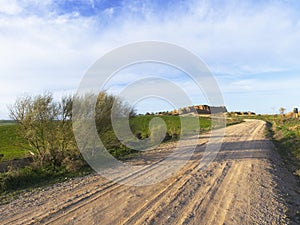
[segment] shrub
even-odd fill
[[[71,118],[72,116],[72,97],[63,97],[60,102],[55,102],[51,93],[46,93],[46,94],[33,97],[27,96],[20,98],[10,108],[10,117],[18,122],[19,131],[29,144],[34,159],[39,163],[41,167],[45,164],[50,163],[55,166],[59,166],[63,160],[67,151],[76,151],[74,135],[73,137]]]

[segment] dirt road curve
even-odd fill
[[[107,180],[97,175],[91,175],[81,178],[76,178],[54,186],[25,194],[18,199],[6,205],[0,206],[0,224],[114,224],[213,224],[300,224],[296,214],[300,207],[299,190],[294,179],[286,170],[270,142],[264,138],[265,122],[254,120],[226,128],[226,135],[222,148],[214,162],[204,171],[199,171],[197,167],[209,135],[205,135],[199,139],[199,145],[192,159],[174,176],[158,184],[144,187],[132,187],[118,184]],[[133,163],[146,163],[168,153],[169,146],[165,146],[164,151],[148,153]],[[141,174],[155,173],[155,163]],[[134,176],[127,179],[135,179]]]

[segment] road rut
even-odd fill
[[[300,207],[299,189],[294,178],[286,169],[270,141],[264,137],[266,123],[258,120],[247,120],[246,122],[226,128],[226,133],[222,147],[215,160],[204,170],[199,170],[198,166],[209,137],[208,133],[199,137],[199,143],[193,156],[184,167],[171,177],[161,183],[141,187],[122,185],[108,180],[96,174],[74,179],[42,189],[23,194],[20,198],[0,207],[0,224],[139,224],[227,224],[298,224],[297,212]],[[136,164],[154,161],[168,155],[173,145],[169,143],[157,152],[147,152],[139,158],[131,162]],[[133,175],[127,179],[140,179],[144,176],[154,176],[163,171],[156,170],[154,162],[140,174]]]

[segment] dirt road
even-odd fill
[[[95,174],[80,178],[73,179],[41,190],[26,193],[18,199],[6,205],[0,206],[0,224],[142,224],[238,224],[299,224],[300,201],[298,188],[295,180],[285,168],[280,158],[274,150],[271,142],[265,139],[264,135],[265,123],[256,119],[226,128],[226,135],[222,148],[214,162],[204,171],[199,171],[198,166],[208,135],[203,135],[199,140],[199,144],[193,157],[180,171],[170,178],[160,183],[150,186],[138,187],[122,185],[112,182]],[[159,151],[146,153],[132,164],[149,163],[149,161],[158,159],[170,151],[171,146],[167,145]],[[150,166],[143,174],[155,173],[155,166]],[[134,175],[129,179],[135,179]]]

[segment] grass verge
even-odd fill
[[[266,132],[266,136],[273,142],[278,152],[281,156],[287,168],[295,175],[300,179],[300,118],[294,118],[288,117],[284,115],[257,115],[259,116],[245,117],[243,118],[259,119],[267,122]]]
[[[284,161],[289,170],[295,175],[300,178],[300,122],[298,119],[290,118],[281,118],[275,117],[273,118],[269,118],[265,121],[267,121],[267,128],[269,137],[270,137]]]
[[[92,171],[90,167],[86,166],[75,172],[68,172],[64,167],[54,169],[50,167],[35,168],[28,166],[24,168],[12,170],[4,173],[0,173],[0,204],[4,204],[10,202],[22,193],[39,188],[62,182],[69,178],[78,177],[86,175],[91,173]]]

